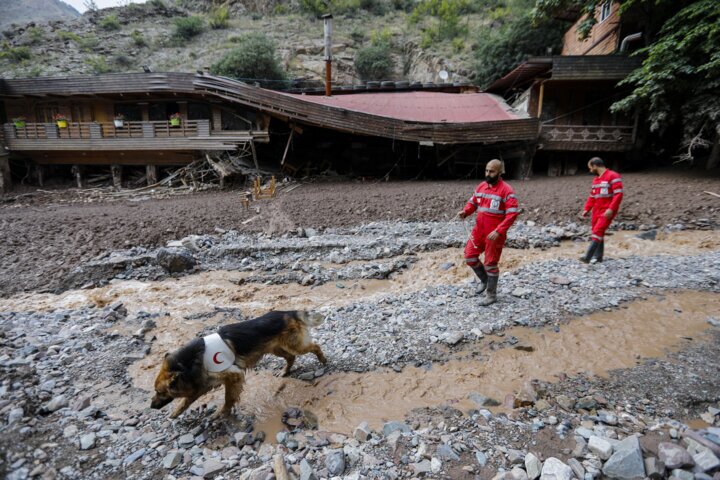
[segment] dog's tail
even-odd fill
[[[322,314],[315,312],[301,311],[297,311],[297,318],[306,325],[310,327],[316,327],[322,324],[325,318]]]

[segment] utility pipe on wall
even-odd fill
[[[629,43],[633,41],[640,40],[638,39],[642,38],[642,34],[643,33],[639,32],[626,36],[622,41],[620,47],[620,52],[625,52]]]

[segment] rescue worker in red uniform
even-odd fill
[[[498,265],[508,230],[516,219],[519,213],[518,200],[511,186],[502,180],[503,166],[501,161],[495,159],[488,162],[485,172],[485,181],[478,185],[474,193],[462,211],[458,212],[457,216],[463,220],[477,210],[476,224],[466,245],[464,253],[466,263],[474,272],[480,281],[478,293],[485,291],[485,295],[479,304],[485,306],[496,302],[499,271]],[[484,251],[484,265],[480,261],[479,257]]]
[[[592,228],[591,243],[585,255],[579,259],[585,263],[603,262],[604,248],[604,236],[605,232],[617,214],[623,197],[623,188],[621,176],[617,173],[607,168],[601,158],[595,157],[588,162],[588,169],[595,177],[592,183],[591,192],[581,214],[582,219],[587,217],[588,213],[592,212],[591,222]]]

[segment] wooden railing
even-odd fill
[[[542,125],[540,134],[541,140],[549,142],[590,143],[612,143],[631,144],[635,142],[634,126],[598,125]]]
[[[59,128],[57,123],[26,123],[24,127],[16,127],[13,123],[5,124],[4,132],[8,138],[19,139],[91,139],[114,138],[130,138],[211,137],[210,120],[187,120],[176,126],[172,126],[169,121],[156,121],[150,122],[124,121],[122,127],[116,127],[114,122],[67,122],[67,128]]]

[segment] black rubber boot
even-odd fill
[[[472,268],[479,280],[479,282],[476,288],[476,293],[479,294],[485,291],[488,281],[488,276],[482,263],[477,266]]]
[[[604,242],[600,242],[591,260],[591,263],[600,263],[603,261],[604,251]]]
[[[586,253],[584,256],[580,258],[580,261],[584,263],[590,263],[590,261],[593,257],[600,244],[599,242],[593,240],[590,244]]]
[[[487,289],[484,297],[480,302],[480,306],[487,306],[492,304],[496,302],[497,298],[497,294],[498,276],[489,276],[488,278]]]

